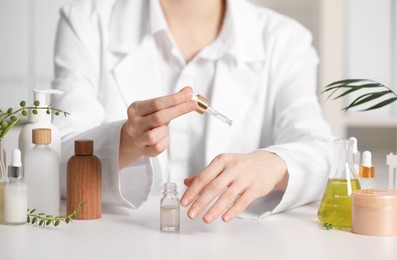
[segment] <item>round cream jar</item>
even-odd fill
[[[378,236],[397,236],[397,190],[357,190],[352,192],[352,232],[363,235]]]

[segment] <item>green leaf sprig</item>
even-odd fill
[[[336,230],[334,229],[340,230],[344,230],[343,228],[339,227],[334,227],[334,225],[330,223],[324,223],[323,225],[322,223],[322,228],[328,230]]]
[[[58,226],[61,222],[65,222],[67,224],[71,222],[81,210],[81,209],[84,204],[84,202],[80,202],[72,213],[66,216],[54,216],[43,213],[40,213],[36,214],[36,209],[28,210],[27,217],[27,223],[36,224],[43,227],[51,224],[55,226]]]
[[[324,223],[322,226],[324,229],[329,230],[333,229],[333,225],[329,223]]]
[[[326,86],[324,92],[330,93],[328,97],[329,98],[333,96],[333,100],[340,98],[356,91],[368,89],[372,91],[359,96],[346,107],[342,108],[345,112],[350,109],[364,104],[370,101],[381,100],[381,101],[371,106],[364,109],[358,111],[367,111],[377,109],[385,106],[397,100],[397,95],[394,91],[382,84],[378,82],[372,80],[366,79],[348,79],[334,82]]]
[[[21,106],[18,109],[14,111],[13,108],[9,108],[4,112],[0,110],[0,139],[4,138],[7,133],[15,126],[29,123],[31,122],[20,122],[20,120],[28,115],[28,110],[31,110],[34,115],[38,114],[38,110],[45,110],[48,115],[53,111],[56,116],[61,115],[59,114],[64,114],[64,116],[70,115],[69,113],[60,109],[49,106],[40,106],[40,102],[36,100],[32,106],[26,106],[26,101],[21,101],[19,105]]]

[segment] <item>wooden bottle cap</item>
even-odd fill
[[[92,155],[93,153],[93,140],[76,140],[75,143],[75,154],[78,155]]]
[[[51,142],[51,129],[47,128],[37,128],[32,130],[32,143],[35,144],[50,144]]]

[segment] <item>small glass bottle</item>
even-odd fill
[[[370,189],[374,189],[376,188],[375,175],[375,169],[373,165],[372,164],[372,157],[371,152],[367,151],[364,151],[362,155],[362,163],[360,166],[359,172],[360,184],[361,188],[366,190]]]
[[[353,155],[352,150],[353,141],[349,140],[341,140],[339,139],[334,141],[334,159],[328,181],[318,212],[318,218],[322,224],[331,224],[335,227],[351,227],[351,195],[354,190],[359,190],[360,186],[357,174],[353,165],[352,159]]]
[[[165,183],[163,190],[163,197],[160,203],[160,229],[163,231],[178,231],[180,228],[180,204],[177,191],[177,187],[176,183]]]
[[[9,167],[8,177],[8,181],[5,187],[4,194],[4,223],[8,225],[19,225],[27,223],[27,196],[28,190],[27,186],[24,182],[23,175],[23,168],[21,162],[21,153],[19,149],[14,149],[12,155],[12,163]]]

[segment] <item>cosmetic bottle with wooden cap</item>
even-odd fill
[[[32,130],[32,141],[35,146],[27,151],[24,159],[25,173],[25,182],[29,188],[28,203],[28,207],[30,210],[35,209],[38,214],[42,212],[49,215],[58,216],[60,208],[60,198],[59,175],[59,156],[49,145],[51,142],[51,129],[47,128],[38,128]]]
[[[83,202],[84,204],[78,214],[76,215],[75,219],[86,220],[101,218],[102,209],[101,205],[102,201],[101,194],[101,161],[93,154],[94,146],[92,140],[75,140],[75,154],[68,160],[67,167],[67,214],[72,213],[77,207],[79,203]]]

